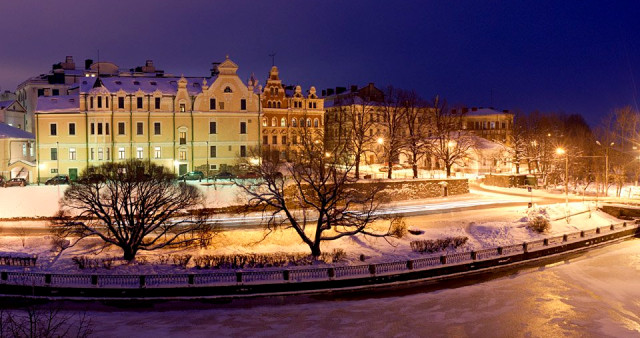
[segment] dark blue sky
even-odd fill
[[[281,76],[287,84],[315,85],[317,89],[372,82],[416,90],[427,99],[438,93],[453,103],[463,103],[470,106],[494,106],[500,109],[555,111],[583,114],[592,126],[615,107],[635,104],[638,93],[635,82],[640,82],[640,1],[262,1],[62,1],[22,0],[0,2],[2,45],[0,52],[0,88],[12,90],[27,77],[48,71],[53,63],[63,61],[66,55],[73,55],[79,66],[86,57],[96,59],[99,48],[101,60],[111,61],[126,68],[142,65],[146,59],[153,59],[156,67],[175,74],[207,75],[212,61],[222,61],[227,53],[240,67],[240,75],[246,79],[253,71],[263,84],[271,64],[270,54],[275,52]]]

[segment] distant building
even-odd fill
[[[35,162],[34,135],[25,131],[8,125],[4,123],[0,123],[0,175],[7,179],[18,177],[22,177],[31,182],[34,182],[33,174],[36,166]]]
[[[463,128],[471,132],[476,135],[492,141],[507,145],[510,145],[513,131],[514,114],[507,110],[497,111],[493,107],[487,108],[480,107],[480,108],[473,107],[471,108],[462,108],[461,112],[463,115]]]
[[[321,135],[324,128],[324,100],[317,96],[315,87],[311,87],[305,96],[300,86],[285,87],[279,77],[279,69],[274,65],[270,71],[261,99],[263,113],[261,123],[261,146],[263,155],[274,156],[288,159],[292,153],[299,149],[299,141],[304,132]]]
[[[155,69],[149,60],[146,65],[128,72],[120,70],[112,63],[93,64],[80,72],[77,78],[67,80],[66,66],[62,65],[62,77],[48,89],[65,87],[68,93],[64,95],[38,95],[34,105],[37,152],[37,179],[41,181],[57,174],[65,174],[74,179],[86,166],[127,159],[148,160],[171,168],[178,174],[199,170],[209,174],[224,170],[236,164],[239,157],[248,157],[248,148],[259,146],[259,126],[260,102],[252,83],[245,85],[237,75],[238,66],[228,58],[224,62],[214,65],[210,77],[176,77]],[[37,80],[26,81],[18,92],[28,97],[36,88]],[[41,85],[48,85],[45,76]]]
[[[20,129],[24,130],[26,123],[26,110],[18,101],[14,100],[9,100],[7,101],[0,101],[0,123],[4,123],[10,126]]]

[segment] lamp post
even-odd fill
[[[568,153],[562,148],[557,148],[555,152],[559,155],[565,155],[565,202],[567,208],[568,206]]]
[[[608,196],[608,173],[609,169],[608,162],[608,152],[610,147],[614,146],[615,142],[611,142],[608,146],[604,147],[605,149],[605,173],[604,188],[605,196]],[[596,144],[600,146],[603,146],[600,142],[596,140]]]

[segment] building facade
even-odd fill
[[[34,181],[33,175],[35,171],[35,158],[34,135],[21,129],[9,125],[4,123],[0,123],[0,175],[7,179],[18,177],[25,178],[29,183]]]
[[[14,100],[9,100],[7,101],[0,101],[0,123],[4,123],[10,126],[23,130],[25,129],[27,120],[26,110],[18,101]]]
[[[157,72],[150,62],[142,72],[123,72],[106,64],[78,81],[77,89],[70,89],[70,95],[49,96],[45,95],[38,97],[35,113],[35,131],[37,151],[37,179],[41,181],[57,174],[67,174],[74,180],[88,165],[98,165],[105,162],[132,159],[148,160],[172,168],[177,175],[196,170],[209,175],[226,170],[237,164],[239,158],[247,157],[249,147],[258,147],[260,140],[259,128],[260,102],[252,83],[244,84],[237,74],[238,66],[228,58],[224,62],[214,65],[211,76],[196,78],[177,77]]]
[[[272,66],[261,97],[263,114],[261,120],[261,147],[263,156],[277,157],[287,159],[299,149],[299,144],[304,133],[309,133],[313,136],[321,136],[324,129],[324,100],[317,96],[315,87],[311,87],[305,96],[300,86],[290,87],[283,86],[277,66]]]
[[[506,110],[498,111],[493,108],[487,108],[481,107],[479,108],[473,107],[471,108],[462,108],[463,118],[463,128],[476,135],[491,141],[510,146],[512,141],[514,114]]]

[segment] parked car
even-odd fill
[[[179,179],[182,180],[200,180],[204,179],[205,176],[203,172],[201,171],[193,171],[189,172],[180,176]]]
[[[4,178],[5,177],[0,176],[0,187],[5,187],[6,182]]]
[[[387,172],[389,171],[389,167],[385,166],[383,166],[379,168],[379,171],[382,172]]]
[[[214,179],[218,180],[221,179],[233,179],[237,176],[229,172],[220,172],[214,176]]]
[[[27,184],[26,180],[23,178],[13,178],[11,179],[5,183],[5,187],[18,186],[26,186]]]
[[[65,184],[69,184],[69,177],[65,175],[58,175],[48,179],[45,183],[45,185],[54,185]]]

